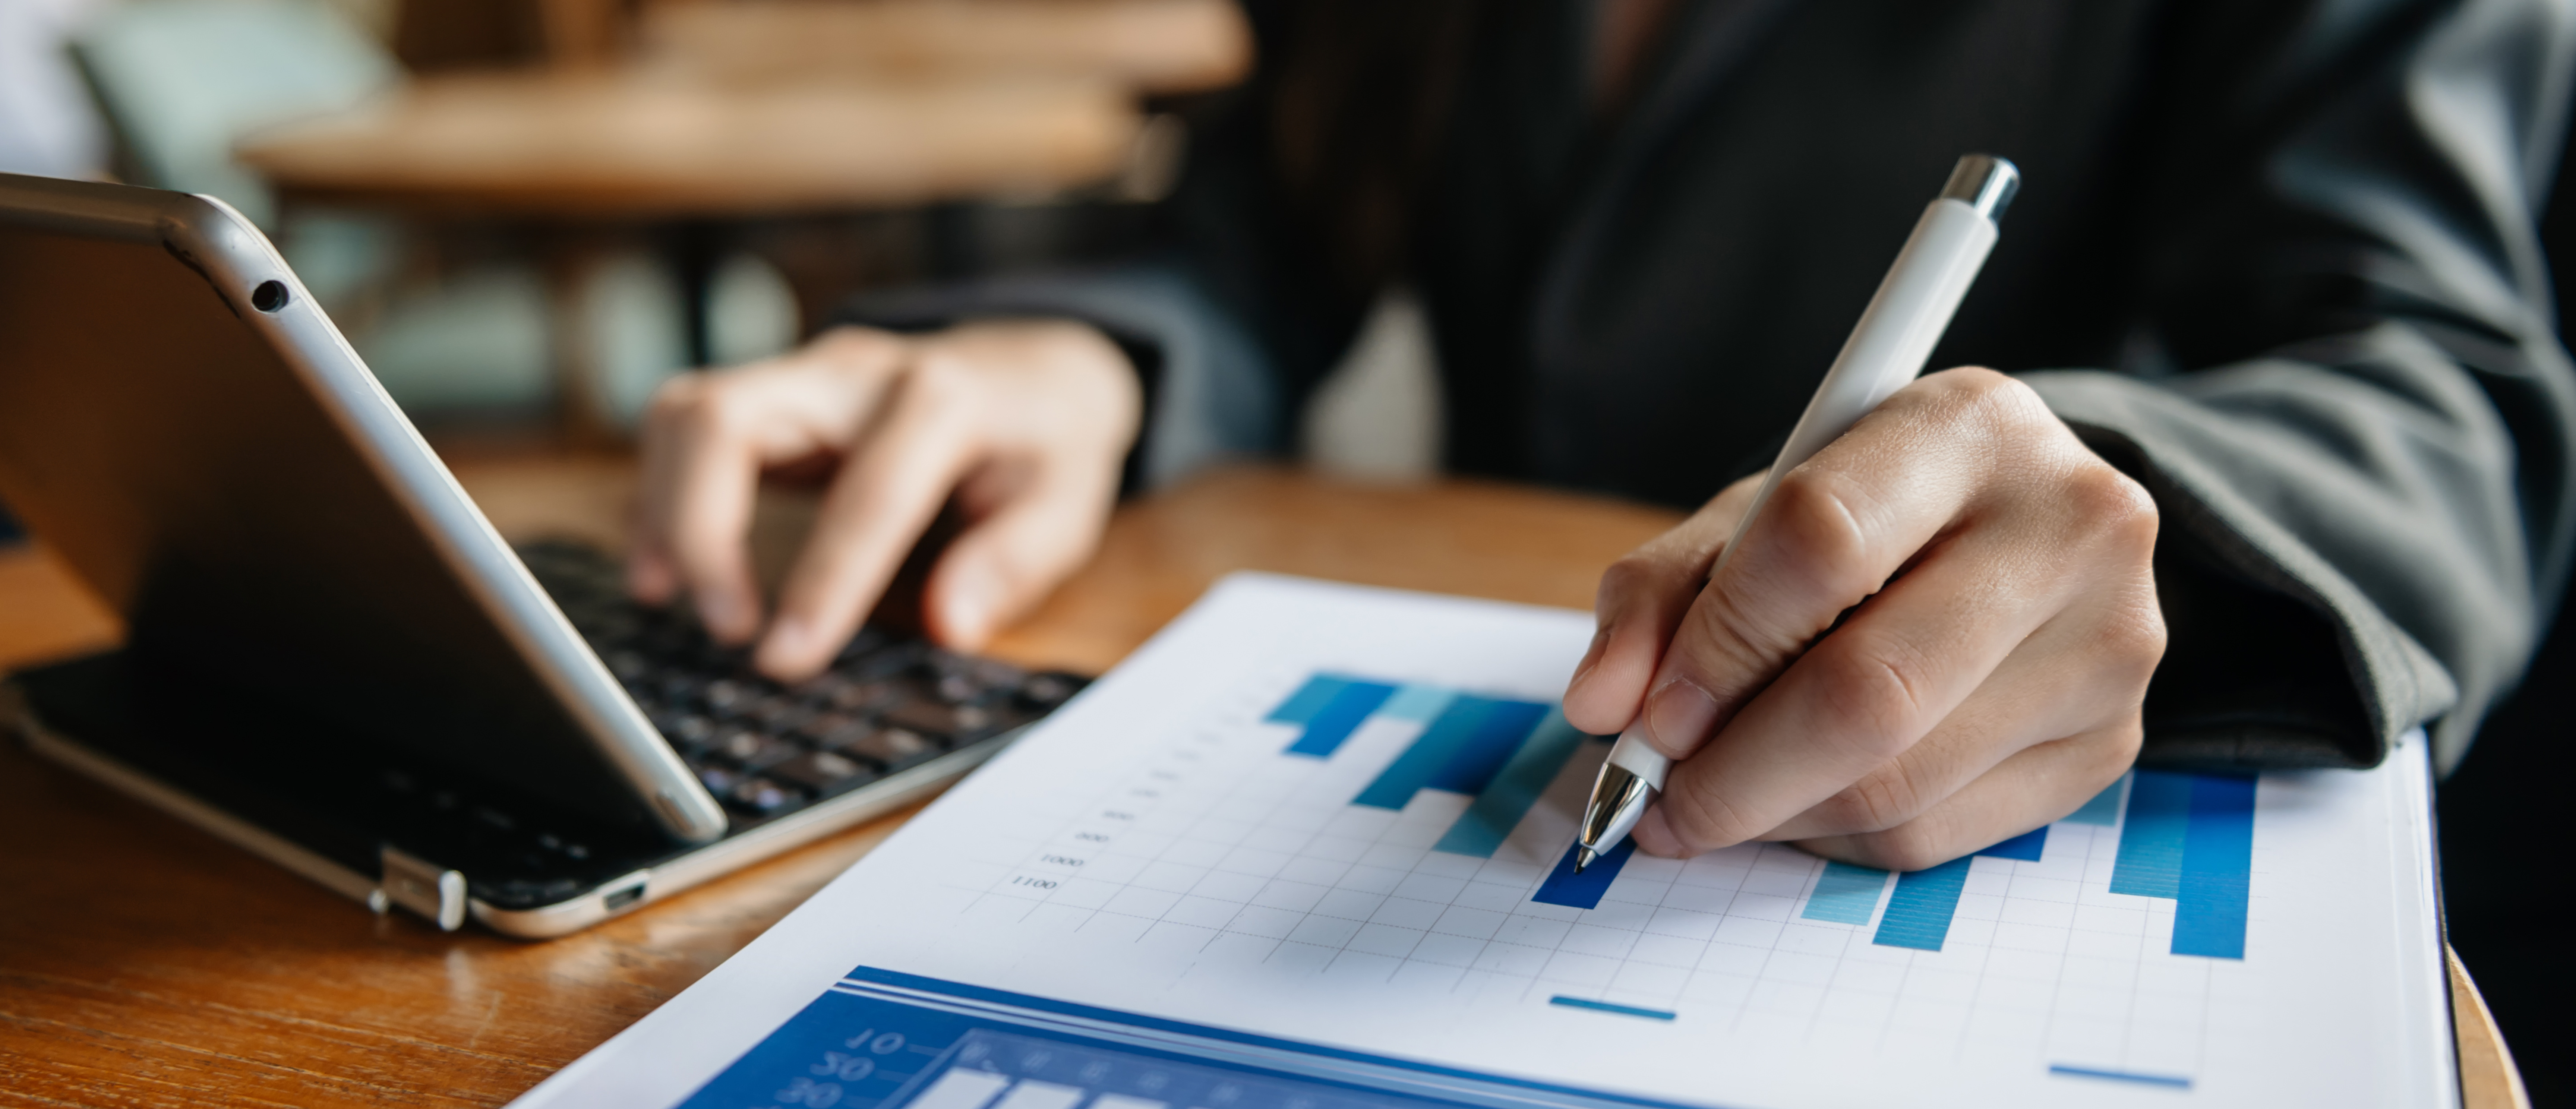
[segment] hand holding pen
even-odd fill
[[[2158,514],[2142,488],[2087,449],[2026,385],[1988,369],[1957,368],[1914,379],[1983,259],[2018,176],[2008,162],[1970,156],[1929,210],[1770,472],[1735,483],[1682,524],[1613,564],[1598,587],[1596,635],[1563,701],[1569,721],[1588,732],[1621,734],[1585,819],[1583,859],[1630,835],[1648,853],[1683,857],[1751,840],[1791,841],[1828,856],[1896,870],[1931,866],[2066,815],[2126,770],[2140,745],[2143,692],[2165,645],[2151,565]]]

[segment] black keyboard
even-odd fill
[[[519,547],[522,560],[712,794],[731,811],[735,829],[777,818],[1034,721],[1072,696],[1086,680],[1070,674],[1026,671],[1003,662],[961,655],[872,627],[859,632],[822,676],[785,687],[750,670],[745,649],[720,646],[709,639],[682,604],[655,610],[627,599],[619,565],[599,549],[573,542],[545,541]]]

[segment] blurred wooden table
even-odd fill
[[[0,752],[0,971],[0,1104],[312,1105],[352,1103],[495,1105],[520,1093],[710,970],[886,836],[901,817],[850,832],[572,937],[531,945],[473,931],[445,935],[408,916],[373,917],[359,906],[10,746]],[[1015,661],[1099,671],[1116,662],[1226,571],[1260,569],[1576,608],[1588,607],[1600,567],[1677,519],[1666,511],[1473,481],[1395,488],[1342,485],[1277,470],[1223,471],[1121,509],[1095,562],[994,650]],[[455,470],[505,534],[559,533],[615,542],[632,477],[623,459],[600,457],[537,461],[457,459]],[[113,643],[117,626],[42,554],[0,551],[0,668]],[[2475,1109],[2516,1105],[2499,1040],[2464,970],[2451,963],[2467,1104]],[[795,530],[794,503],[768,512],[767,546]]]

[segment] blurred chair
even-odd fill
[[[105,8],[75,40],[74,54],[109,117],[128,177],[162,187],[217,195],[265,227],[274,227],[275,204],[264,182],[234,159],[232,148],[245,134],[269,125],[348,110],[392,89],[402,77],[390,55],[335,9],[316,0],[135,0]]]

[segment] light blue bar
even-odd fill
[[[1930,869],[1898,874],[1896,887],[1873,939],[1873,944],[1931,951],[1941,951],[1972,861],[1966,856]]]
[[[1319,674],[1311,677],[1268,715],[1265,719],[1270,722],[1306,725],[1345,687],[1351,684],[1349,679],[1327,674]]]
[[[2118,824],[2120,802],[2124,788],[2129,783],[2129,775],[2124,775],[2062,821],[2068,823],[2108,827]]]
[[[2108,892],[2173,899],[2178,896],[2191,803],[2191,775],[2139,769],[2134,774]]]
[[[1562,995],[1557,995],[1550,998],[1551,1005],[1584,1009],[1668,1021],[1676,1020],[1676,1012],[1623,1005],[1578,998]]]
[[[1414,722],[1429,722],[1446,708],[1456,695],[1454,691],[1431,686],[1405,685],[1379,709],[1377,715]]]
[[[1801,914],[1802,919],[1819,920],[1866,926],[1876,911],[1878,899],[1887,882],[1888,871],[1838,862],[1828,862],[1815,890]]]
[[[2196,775],[2192,777],[2190,807],[2170,953],[2243,960],[2247,924],[2256,783],[2252,776]]]
[[[1454,699],[1395,760],[1386,767],[1352,802],[1356,805],[1401,811],[1420,789],[1427,787],[1475,738],[1484,716],[1499,703],[1489,699],[1462,694]]]
[[[1586,738],[1569,724],[1560,712],[1552,709],[1495,776],[1493,781],[1432,847],[1434,851],[1488,859],[1519,824]]]
[[[2186,1077],[2135,1073],[2057,1064],[2051,1064],[2048,1072],[2054,1075],[2080,1077],[2135,1083],[2181,1089],[2191,1088],[2192,1080]]]

